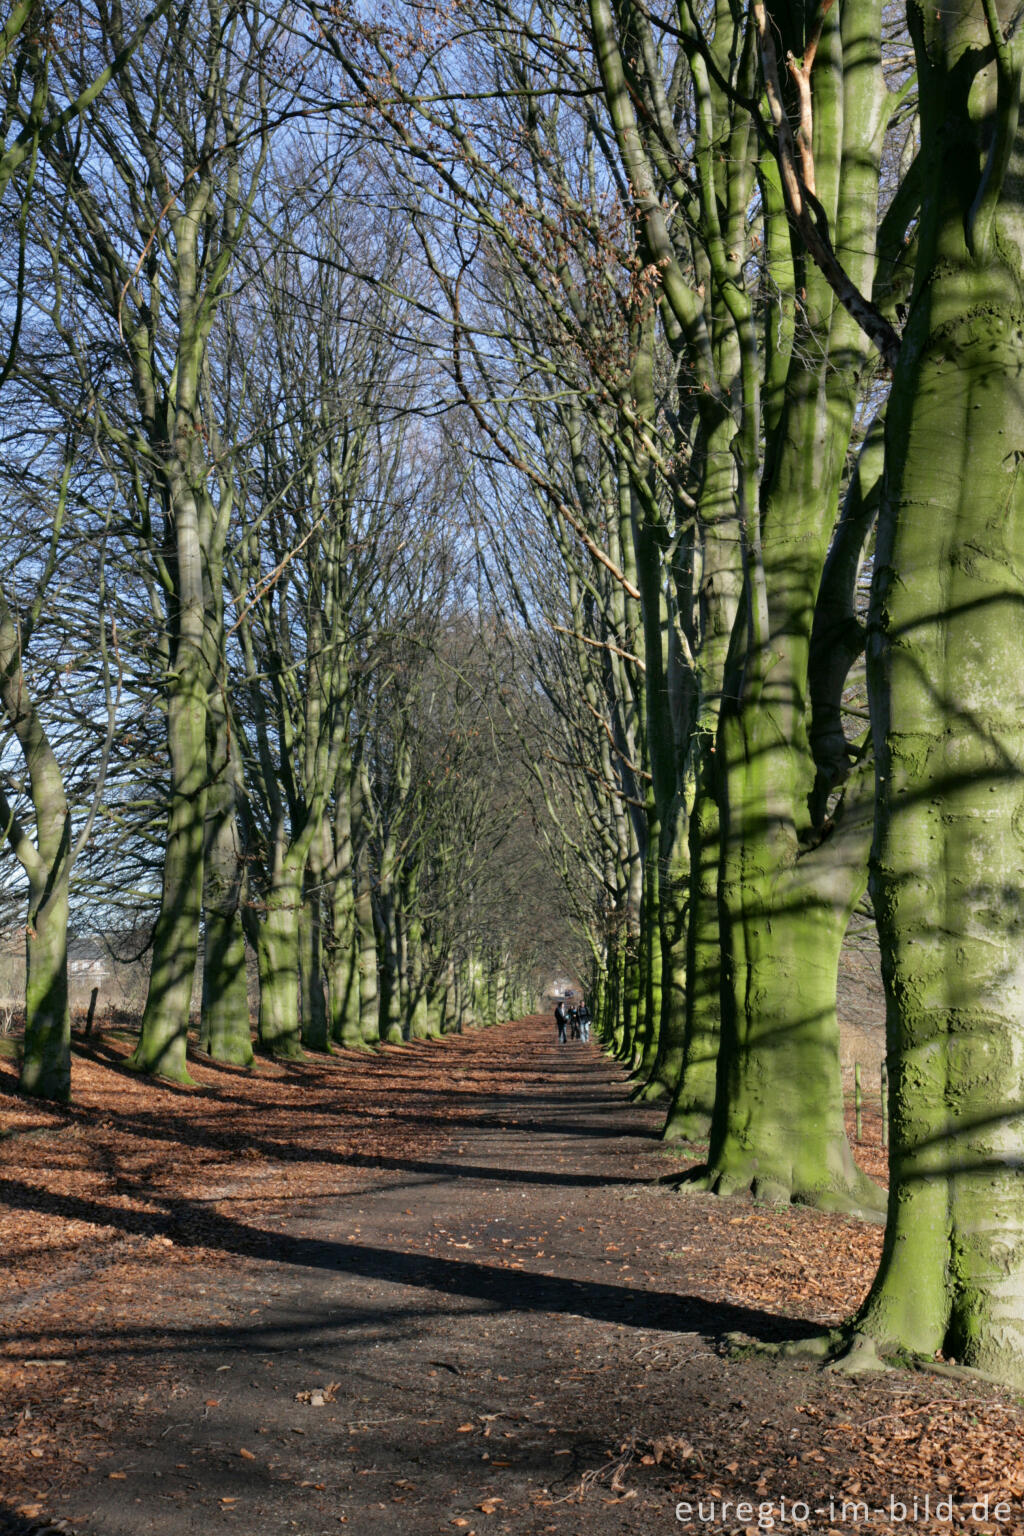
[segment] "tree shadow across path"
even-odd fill
[[[41,1459],[38,1494],[47,1515],[68,1515],[75,1536],[185,1536],[220,1528],[265,1536],[353,1531],[362,1536],[435,1536],[446,1530],[516,1536],[615,1536],[674,1528],[675,1488],[754,1488],[753,1458],[773,1435],[786,1468],[810,1388],[808,1373],[724,1357],[723,1337],[737,1331],[760,1341],[807,1335],[821,1323],[797,1298],[809,1251],[850,1231],[849,1224],[800,1212],[777,1218],[668,1192],[662,1181],[673,1164],[654,1138],[660,1111],[626,1104],[629,1088],[592,1049],[563,1059],[537,1029],[507,1030],[450,1051],[422,1052],[424,1073],[463,1059],[490,1061],[496,1087],[425,1145],[406,1123],[401,1154],[377,1157],[353,1145],[315,1147],[311,1167],[359,1170],[350,1192],[319,1197],[272,1182],[177,1192],[163,1162],[171,1159],[180,1094],[155,1116],[122,1101],[115,1114],[125,1136],[152,1138],[162,1176],[147,1190],[140,1174],[128,1203],[84,1189],[55,1193],[9,1173],[0,1190],[11,1206],[110,1231],[109,1267],[76,1281],[73,1309],[51,1306],[52,1296],[22,1297],[0,1320],[18,1357],[34,1359],[22,1390],[40,1383],[22,1438],[51,1421],[64,1453]],[[736,1287],[730,1275],[758,1276],[767,1220],[780,1221],[792,1286]],[[259,1150],[286,1163],[277,1123]],[[790,1495],[806,1486],[814,1464],[786,1472]],[[436,1075],[420,1089],[440,1096]],[[780,1297],[805,1316],[787,1317]]]

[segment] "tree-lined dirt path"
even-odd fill
[[[843,1497],[883,1510],[890,1498],[1001,1495],[1013,1501],[1013,1518],[990,1528],[1021,1531],[1020,1410],[987,1388],[896,1374],[852,1380],[728,1352],[726,1335],[779,1338],[840,1317],[858,1301],[878,1255],[877,1230],[801,1211],[770,1212],[675,1193],[667,1180],[685,1163],[656,1140],[661,1112],[630,1105],[623,1072],[593,1047],[556,1045],[550,1022],[536,1020],[355,1062],[336,1061],[283,1075],[266,1088],[307,1102],[317,1134],[303,1150],[298,1120],[292,1181],[269,1098],[264,1114],[277,1159],[253,1186],[254,1142],[181,1194],[142,1201],[143,1175],[114,1171],[106,1194],[37,1189],[52,1222],[107,1222],[109,1263],[94,1242],[84,1260],[57,1246],[49,1281],[37,1267],[0,1300],[5,1339],[3,1532],[64,1529],[91,1536],[209,1532],[435,1536],[439,1531],[600,1535],[678,1530],[677,1503],[694,1504],[692,1529],[740,1531],[805,1500],[812,1532],[866,1525],[838,1514]],[[27,1147],[109,1136],[115,1110],[63,1112],[0,1145],[8,1196],[29,1186]],[[182,1130],[182,1157],[211,1097],[236,1097],[241,1075],[208,1070],[206,1088],[136,1116],[139,1136]],[[119,1078],[124,1103],[137,1091],[158,1106],[160,1090]],[[174,1147],[165,1140],[166,1166],[150,1170],[173,1186]],[[359,1119],[377,1143],[361,1151]],[[332,1146],[331,1102],[340,1132]]]

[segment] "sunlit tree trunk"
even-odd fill
[[[356,925],[351,814],[351,765],[344,753],[336,787],[333,820],[333,849],[330,864],[330,892],[331,918],[327,957],[328,992],[332,1039],[347,1049],[366,1049],[360,1015],[360,993],[358,931]]]
[[[743,576],[736,559],[738,547],[736,465],[733,449],[738,424],[732,411],[706,408],[698,441],[701,523],[699,534],[699,612],[701,643],[695,656],[696,696],[686,769],[685,806],[676,809],[677,818],[686,813],[688,897],[685,919],[685,986],[682,1060],[672,1086],[672,1098],[663,1132],[666,1139],[706,1139],[714,1103],[721,1014],[721,946],[718,885],[721,855],[719,797],[721,792],[716,746],[730,635],[738,612]],[[721,378],[736,378],[739,369],[736,333],[723,323],[717,328],[716,369]]]
[[[210,756],[214,777],[207,794],[203,900],[203,975],[199,1046],[218,1061],[248,1067],[254,1060],[249,1014],[246,946],[241,907],[245,876],[245,859],[238,809],[241,792],[240,771],[232,745],[233,738],[216,694],[211,706],[211,728],[215,734]]]
[[[908,6],[918,62],[924,178],[918,268],[886,422],[886,484],[881,510],[869,648],[872,717],[878,750],[878,804],[872,878],[886,987],[891,1119],[889,1212],[881,1269],[858,1322],[861,1360],[876,1350],[933,1356],[939,1350],[1017,1387],[1024,1385],[1024,1189],[1020,1169],[1024,1083],[1024,950],[1021,921],[1024,778],[1024,685],[1019,640],[1024,594],[1024,401],[1020,387],[1024,324],[1024,138],[1018,124],[1022,54],[1018,33],[1009,45],[1001,37],[1014,6],[954,0],[942,7]]]
[[[202,906],[207,769],[206,728],[207,675],[201,648],[191,640],[175,647],[177,672],[167,698],[168,748],[171,773],[170,803],[166,827],[160,907],[154,931],[149,985],[138,1045],[129,1060],[138,1070],[183,1082],[190,1081],[186,1065],[187,1037]]]
[[[70,1023],[67,972],[67,929],[68,925],[71,821],[61,770],[29,692],[22,668],[21,645],[18,626],[4,598],[0,594],[0,698],[7,724],[17,738],[28,773],[35,831],[34,840],[17,819],[1,791],[0,804],[4,835],[28,878],[29,894],[26,927],[26,1024],[19,1086],[22,1092],[49,1099],[66,1100],[70,1095]]]
[[[363,1043],[368,1046],[377,1045],[382,1037],[381,1022],[378,950],[373,908],[372,877],[368,847],[370,808],[370,790],[364,765],[360,764],[352,780],[352,829],[355,845],[355,879],[354,912],[359,981],[360,1024]]]
[[[268,888],[258,904],[250,903],[246,908],[246,921],[250,940],[256,952],[260,982],[258,1039],[260,1050],[278,1060],[303,1060],[299,1003],[299,934],[305,849],[290,844],[285,826],[279,824],[275,831]]]
[[[741,504],[751,509],[747,527],[747,592],[729,654],[733,694],[724,707],[719,735],[723,848],[720,889],[724,1011],[705,1186],[724,1193],[749,1189],[760,1197],[856,1211],[877,1209],[881,1198],[855,1166],[846,1138],[835,1005],[837,959],[849,916],[866,883],[866,826],[855,784],[831,819],[811,820],[816,768],[809,742],[809,669],[814,610],[836,514],[845,450],[850,436],[865,343],[817,270],[803,257],[796,268],[805,312],[788,366],[779,421],[767,439],[762,484],[750,472],[758,448],[745,449],[748,483],[740,486]],[[795,56],[809,49],[817,196],[832,213],[837,242],[866,288],[872,274],[881,139],[888,112],[880,65],[880,5],[825,16],[814,53],[800,17],[786,42]]]

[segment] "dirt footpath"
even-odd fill
[[[44,1295],[0,1308],[15,1372],[3,1407],[7,1448],[26,1445],[40,1424],[37,1487],[28,1460],[0,1514],[2,1532],[67,1531],[83,1536],[176,1536],[204,1532],[435,1536],[441,1532],[568,1536],[763,1529],[948,1531],[956,1527],[924,1517],[924,1497],[1010,1499],[1013,1517],[966,1528],[1023,1532],[1020,1409],[997,1393],[904,1374],[850,1380],[729,1352],[725,1337],[738,1331],[757,1341],[799,1335],[855,1306],[874,1268],[878,1230],[795,1210],[773,1213],[673,1192],[665,1180],[685,1162],[657,1141],[660,1111],[631,1106],[622,1072],[591,1046],[557,1046],[549,1023],[529,1022],[394,1055],[422,1100],[446,1104],[418,1146],[408,1120],[401,1127],[401,1152],[367,1169],[348,1193],[309,1191],[254,1208],[245,1187],[216,1189],[198,1263],[148,1267],[144,1283],[122,1266],[98,1303],[100,1275],[81,1281],[89,1316],[55,1325]],[[334,1081],[343,1107],[345,1075]]]

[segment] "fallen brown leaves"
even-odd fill
[[[104,1411],[107,1386],[116,1378],[118,1350],[179,1316],[184,1274],[239,1263],[250,1252],[265,1251],[282,1213],[367,1186],[388,1171],[434,1158],[463,1116],[473,1115],[479,1088],[496,1086],[498,1060],[460,1073],[459,1060],[474,1056],[474,1039],[454,1036],[441,1043],[385,1048],[375,1055],[312,1056],[300,1066],[260,1061],[251,1072],[190,1059],[195,1088],[184,1088],[139,1077],[124,1066],[132,1042],[102,1035],[74,1048],[72,1106],[57,1106],[19,1098],[14,1062],[0,1057],[0,1325],[6,1341],[0,1364],[0,1452],[7,1490],[35,1498],[102,1455],[117,1426]]]
[[[237,1250],[244,1251],[247,1235],[284,1205],[351,1191],[397,1160],[429,1157],[441,1145],[460,1109],[457,1073],[442,1107],[430,1072],[439,1054],[457,1056],[462,1043],[457,1037],[443,1044],[383,1051],[375,1056],[314,1057],[300,1067],[261,1061],[250,1073],[193,1059],[189,1067],[197,1086],[189,1089],[145,1079],[125,1069],[130,1044],[109,1038],[75,1051],[73,1106],[65,1108],[19,1099],[13,1062],[0,1058],[0,1245],[5,1257],[0,1303],[32,1304],[38,1287],[78,1278],[131,1256],[133,1266],[218,1262],[224,1254],[225,1220],[235,1225]]]
[[[109,1036],[77,1049],[72,1108],[20,1101],[11,1062],[0,1060],[1,1322],[9,1342],[0,1365],[0,1450],[7,1489],[32,1511],[85,1467],[121,1482],[127,1458],[118,1451],[118,1403],[145,1404],[146,1392],[124,1364],[135,1341],[177,1316],[186,1295],[207,1326],[232,1324],[204,1276],[266,1253],[287,1217],[396,1173],[432,1171],[460,1150],[469,1125],[515,1127],[536,1089],[538,1122],[548,1117],[550,1028],[530,1025],[367,1055],[314,1058],[299,1067],[262,1063],[251,1073],[194,1060],[192,1090],[152,1083],[124,1069],[130,1043]],[[794,1418],[766,1420],[749,1384],[716,1404],[710,1377],[702,1413],[612,1446],[591,1466],[553,1461],[571,1453],[563,1444],[549,1452],[548,1467],[565,1466],[562,1498],[537,1496],[537,1508],[632,1501],[655,1482],[674,1497],[829,1497],[867,1500],[877,1510],[890,1496],[949,1495],[959,1507],[982,1497],[1024,1500],[1022,1410],[996,1393],[918,1375],[850,1382],[814,1373]],[[786,1318],[833,1324],[856,1310],[878,1266],[881,1229],[848,1219],[672,1195],[657,1182],[677,1164],[653,1144],[643,1163],[603,1141],[592,1154],[604,1178],[605,1155],[633,1158],[617,1167],[620,1198],[594,1196],[588,1208],[529,1227],[529,1204],[502,1226],[484,1193],[460,1213],[464,1227],[437,1225],[417,1250],[500,1273],[512,1270],[664,1297],[679,1292],[785,1325]],[[665,1334],[639,1351],[622,1328],[622,1355],[607,1356],[605,1384],[570,1307],[560,1315],[558,1380],[541,1390],[571,1394],[547,1407],[556,1424],[575,1391],[612,1393],[626,1421],[660,1375],[690,1384],[683,1333]],[[866,1112],[858,1162],[877,1179],[885,1172],[877,1113]],[[512,1432],[491,1436],[493,1413],[449,1429],[503,1450]],[[312,1375],[296,1397],[312,1409],[333,1402],[339,1383]],[[471,1506],[481,1516],[508,1516],[509,1505],[490,1491]],[[555,1142],[550,1167],[573,1173],[575,1146]],[[517,1119],[497,1107],[515,1075]],[[443,1358],[431,1365],[459,1379],[465,1367]],[[257,1453],[237,1437],[232,1455],[248,1463]],[[656,1127],[657,1111],[633,1110],[639,1126]],[[355,1213],[347,1239],[364,1242]],[[934,1527],[917,1519],[917,1536]]]

